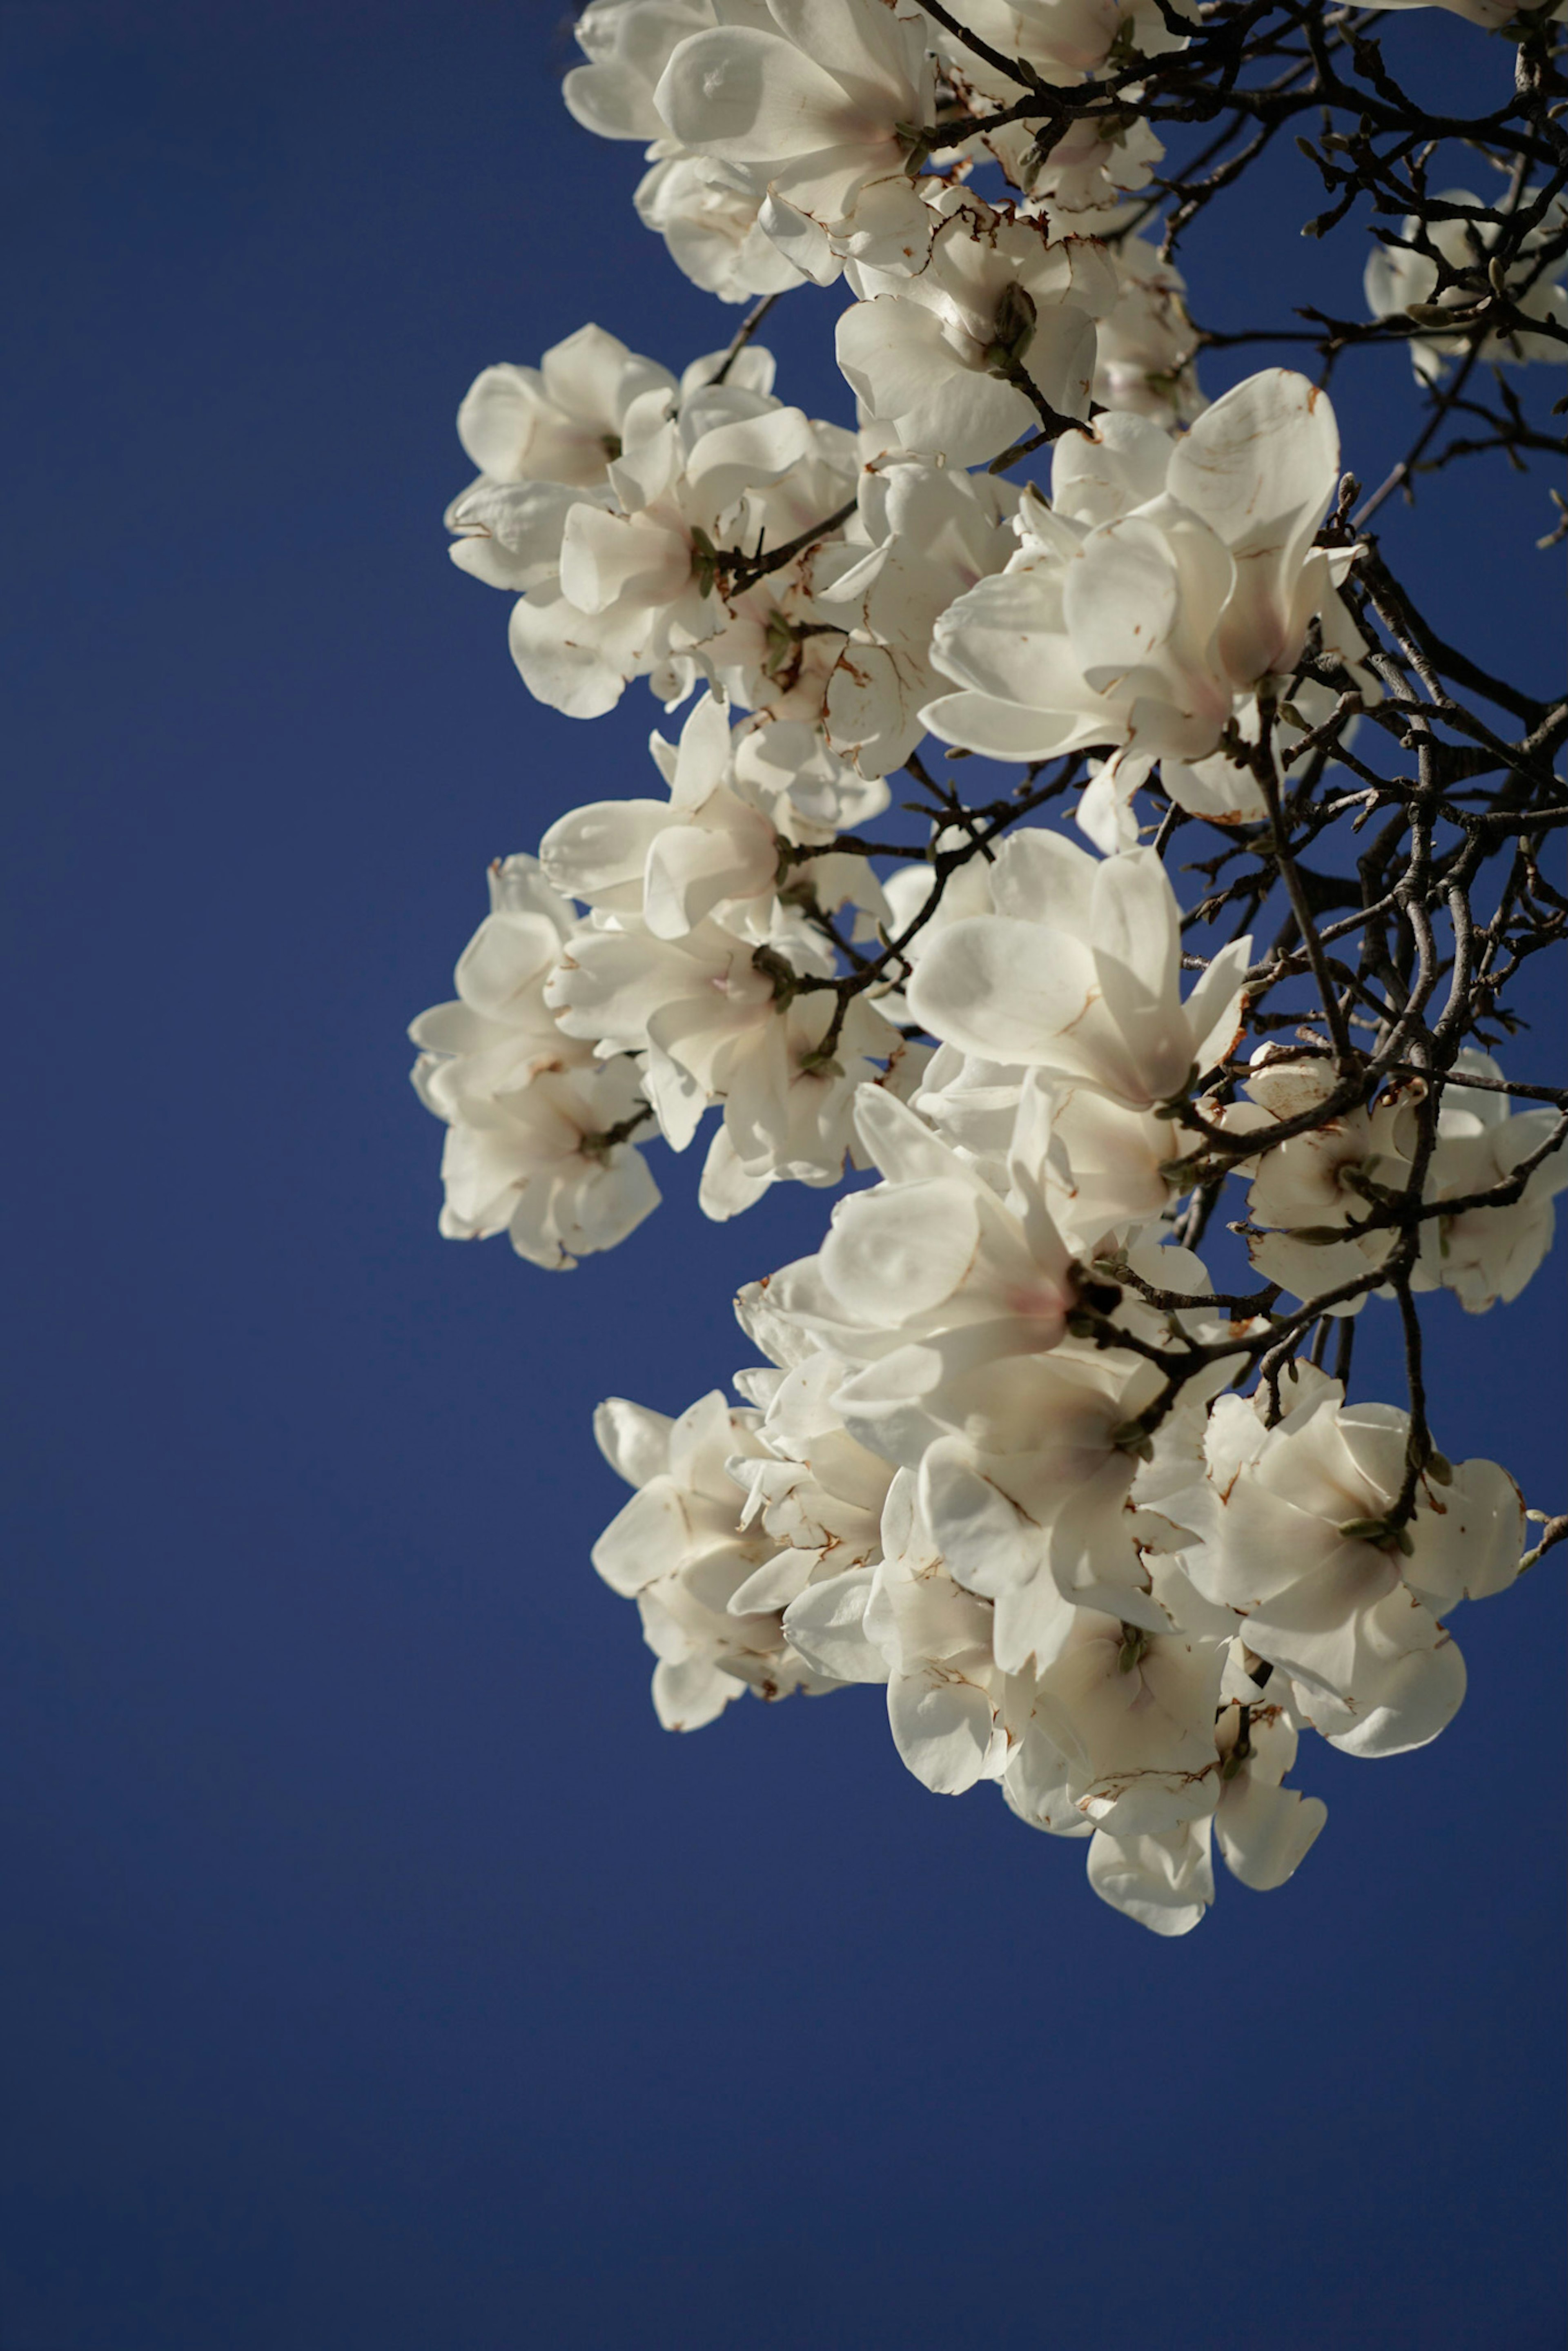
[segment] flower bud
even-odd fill
[[[985,354],[994,372],[1006,375],[1019,368],[1033,339],[1037,323],[1037,306],[1029,292],[1017,280],[1009,283],[997,305],[991,339]]]

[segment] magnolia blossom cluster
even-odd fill
[[[709,1106],[720,1107],[699,1190],[706,1213],[721,1220],[753,1204],[771,1182],[788,1178],[821,1186],[838,1182],[853,1143],[852,1100],[862,1082],[907,1089],[925,1058],[868,996],[836,1018],[832,950],[813,923],[842,911],[871,932],[892,913],[867,861],[833,853],[830,844],[845,822],[885,806],[887,787],[841,765],[798,723],[734,731],[723,705],[705,693],[673,744],[655,735],[653,750],[667,797],[598,803],[571,810],[546,832],[538,857],[512,857],[491,871],[491,910],[457,963],[456,1000],[423,1013],[410,1031],[422,1051],[413,1077],[423,1101],[447,1123],[443,1231],[460,1238],[507,1231],[520,1255],[558,1269],[623,1239],[660,1197],[633,1136],[652,1125],[676,1152],[689,1147]]]
[[[1322,1802],[1282,1785],[1304,1729],[1368,1759],[1425,1745],[1450,1721],[1465,1692],[1452,1612],[1511,1583],[1523,1552],[1524,1501],[1497,1464],[1428,1458],[1408,1520],[1388,1524],[1406,1465],[1408,1416],[1382,1403],[1347,1405],[1342,1384],[1306,1363],[1247,1397],[1233,1392],[1239,1326],[1213,1305],[1202,1259],[1171,1241],[1166,1211],[1184,1183],[1174,1099],[1228,1054],[1242,1025],[1245,952],[1215,961],[1183,998],[1176,904],[1162,868],[1145,849],[1098,861],[1051,831],[1020,831],[989,868],[988,904],[939,928],[915,966],[909,1007],[941,1044],[910,1099],[862,1085],[853,1118],[878,1181],[839,1202],[821,1249],[743,1293],[739,1318],[768,1364],[737,1375],[744,1410],[710,1395],[673,1423],[624,1401],[604,1406],[597,1431],[609,1460],[638,1490],[594,1550],[599,1573],[639,1605],[665,1727],[696,1729],[748,1686],[769,1698],[859,1681],[886,1685],[890,1732],[907,1768],[934,1792],[957,1794],[988,1778],[1032,1826],[1085,1839],[1095,1891],[1158,1933],[1186,1932],[1213,1898],[1212,1843],[1234,1876],[1260,1891],[1289,1878],[1323,1824]],[[1315,1259],[1368,1244],[1291,1245],[1291,1228],[1344,1225],[1407,1164],[1404,1109],[1396,1104],[1292,1139],[1243,1165],[1260,1266],[1284,1288],[1322,1286]],[[1551,1161],[1512,1210],[1434,1220],[1423,1273],[1477,1311],[1520,1289],[1551,1244]],[[1457,1196],[1537,1148],[1552,1114],[1446,1113],[1431,1196]],[[1260,1136],[1324,1093],[1322,1058],[1264,1047],[1233,1119]],[[1207,1351],[1167,1411],[1158,1366],[1106,1338],[1109,1317],[1134,1341]]]
[[[637,677],[681,720],[653,738],[647,789],[572,808],[489,873],[490,909],[456,964],[455,996],[413,1023],[419,1096],[445,1126],[441,1228],[561,1270],[625,1239],[659,1203],[647,1145],[687,1151],[710,1113],[699,1202],[723,1220],[784,1180],[828,1187],[858,1172],[816,1253],[749,1287],[737,1311],[760,1363],[675,1417],[619,1399],[601,1408],[598,1441],[634,1493],[593,1551],[599,1574],[640,1609],[661,1722],[693,1730],[747,1687],[767,1698],[878,1683],[901,1759],[936,1793],[992,1781],[1030,1825],[1084,1842],[1094,1890],[1158,1933],[1186,1932],[1213,1899],[1213,1851],[1252,1888],[1282,1885],[1322,1829],[1324,1805],[1285,1783],[1305,1729],[1368,1759],[1422,1746],[1451,1720],[1465,1690],[1453,1612],[1511,1583],[1524,1554],[1523,1499],[1496,1464],[1448,1461],[1396,1406],[1352,1400],[1320,1364],[1324,1338],[1385,1287],[1449,1290],[1472,1314],[1515,1297],[1543,1260],[1565,1172],[1551,1109],[1514,1110],[1497,1063],[1467,1048],[1442,1081],[1402,1067],[1346,1104],[1344,1045],[1322,1015],[1284,1035],[1249,1033],[1253,943],[1238,937],[1186,985],[1182,910],[1146,831],[1144,787],[1228,841],[1274,820],[1267,786],[1336,708],[1324,665],[1364,713],[1385,688],[1354,609],[1334,413],[1305,376],[1266,369],[1208,405],[1197,386],[1181,278],[1148,233],[1147,189],[1164,152],[1124,75],[1184,44],[1185,0],[969,0],[966,40],[903,0],[589,0],[566,103],[589,130],[648,144],[636,209],[691,279],[727,302],[831,287],[852,428],[787,405],[752,328],[678,372],[589,324],[528,363],[486,367],[462,402],[457,432],[477,477],[447,509],[455,564],[510,597],[509,650],[533,695],[573,718],[607,714]],[[1019,771],[1077,761],[1076,841],[1050,823],[977,826],[919,758],[925,738]],[[1221,1297],[1183,1221],[1219,1143],[1257,1295]],[[1062,90],[1118,72],[1124,108],[1049,138],[1019,120],[986,47]],[[1406,232],[1368,272],[1375,311],[1419,309],[1440,273]],[[927,837],[903,850],[855,837],[891,810],[906,762],[931,803]],[[1256,1374],[1295,1301],[1322,1301],[1319,1344]],[[1519,298],[1556,320],[1563,299],[1549,222]],[[1429,377],[1451,346],[1436,313],[1411,352]],[[1464,0],[1458,12],[1495,26],[1502,0]]]
[[[729,301],[780,292],[807,279],[823,286],[861,266],[916,276],[936,232],[927,206],[989,162],[998,165],[1022,205],[1073,217],[1101,214],[1145,183],[1165,152],[1147,126],[1130,120],[1111,138],[1075,130],[1041,151],[1032,131],[1016,122],[978,129],[946,147],[936,128],[939,89],[967,100],[977,113],[1000,112],[1016,89],[995,82],[971,49],[916,6],[856,0],[591,0],[576,29],[589,63],[567,75],[564,98],[577,121],[603,137],[647,141],[651,169],[635,195],[640,216],[663,235],[674,261],[696,284]],[[1157,0],[1038,0],[1023,8],[981,0],[972,28],[1012,45],[1052,83],[1081,83],[1132,37],[1148,56],[1175,46]]]
[[[1327,1098],[1333,1068],[1322,1050],[1263,1046],[1234,1103],[1191,1090],[1230,1056],[1244,1025],[1249,941],[1215,958],[1184,997],[1177,902],[1149,850],[1098,858],[1044,828],[1016,831],[946,920],[927,925],[901,1008],[939,1043],[929,1059],[873,1007],[824,1067],[776,983],[792,918],[771,888],[779,839],[746,779],[747,746],[706,698],[663,757],[671,799],[575,811],[493,877],[494,909],[458,966],[459,999],[416,1023],[423,1095],[448,1121],[448,1230],[511,1229],[516,1246],[545,1264],[621,1238],[656,1197],[633,1144],[613,1133],[638,1095],[678,1149],[710,1101],[724,1105],[702,1189],[709,1213],[727,1215],[779,1176],[831,1182],[850,1150],[880,1178],[838,1203],[821,1249],[744,1294],[740,1320],[768,1363],[737,1377],[746,1409],[710,1395],[676,1419],[618,1400],[600,1414],[600,1443],[637,1492],[594,1550],[600,1574],[639,1606],[665,1727],[697,1729],[747,1687],[768,1698],[877,1681],[902,1760],[935,1792],[958,1793],[988,1778],[1032,1825],[1086,1839],[1095,1890],[1158,1932],[1185,1932],[1212,1898],[1212,1839],[1233,1874],[1260,1890],[1289,1876],[1322,1825],[1323,1805],[1281,1785],[1305,1728],[1371,1758],[1425,1744],[1449,1722],[1465,1691],[1451,1613],[1509,1584],[1523,1553],[1523,1499],[1496,1464],[1429,1459],[1408,1522],[1387,1525],[1406,1462],[1407,1416],[1296,1364],[1278,1396],[1231,1393],[1239,1326],[1211,1305],[1202,1259],[1170,1240],[1168,1217],[1191,1178],[1178,1105],[1259,1143],[1245,1161],[1249,1245],[1260,1275],[1303,1297],[1377,1263],[1393,1233],[1354,1234],[1368,1205],[1410,1180],[1414,1089],[1269,1147],[1269,1131]],[[1516,1207],[1435,1217],[1424,1229],[1418,1284],[1449,1286],[1471,1312],[1517,1294],[1550,1247],[1561,1159],[1531,1173]],[[1536,1154],[1553,1120],[1485,1088],[1496,1067],[1468,1054],[1444,1105],[1423,1196],[1463,1199]],[[1111,1313],[1121,1335],[1210,1351],[1166,1413],[1159,1368],[1105,1338]]]

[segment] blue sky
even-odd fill
[[[675,1410],[747,1359],[728,1309],[737,1284],[813,1245],[824,1203],[795,1191],[719,1229],[695,1211],[695,1169],[659,1155],[666,1206],[624,1249],[563,1279],[435,1238],[437,1134],[407,1089],[403,1023],[436,998],[483,906],[483,869],[579,799],[647,789],[648,697],[587,728],[532,705],[506,657],[505,605],[447,566],[438,517],[466,473],[450,420],[478,366],[536,354],[590,318],[676,366],[729,331],[630,214],[637,157],[577,132],[555,95],[567,37],[528,0],[13,5],[0,13],[1,218],[15,357],[0,392],[12,476],[6,572],[14,1134],[12,1526],[0,1646],[5,2038],[0,2110],[0,2346],[18,2351],[510,2351],[510,2346],[1197,2346],[1257,2328],[1281,2346],[1542,2346],[1560,2337],[1561,1559],[1460,1624],[1471,1694],[1437,1747],[1381,1765],[1303,1750],[1331,1822],[1297,1880],[1265,1898],[1230,1884],[1196,1936],[1161,1945],[1091,1897],[1078,1852],[1025,1833],[989,1791],[939,1802],[903,1771],[874,1693],[729,1712],[689,1740],[657,1731],[633,1614],[592,1577],[586,1552],[622,1492],[592,1451],[588,1414],[607,1388]],[[1543,495],[1495,472],[1386,519],[1386,543],[1439,622],[1544,684],[1555,664],[1561,562],[1534,553]],[[1518,1308],[1476,1322],[1436,1304],[1435,1427],[1450,1453],[1494,1453],[1558,1508],[1562,1249]],[[1356,307],[1360,232],[1300,244],[1305,173],[1281,157],[1276,216],[1246,204],[1193,245],[1188,274],[1215,324],[1323,295]],[[1396,358],[1338,394],[1349,464],[1377,480],[1412,411]],[[826,297],[790,324],[786,395],[842,418]],[[1497,44],[1422,17],[1435,74],[1499,70]],[[1362,1391],[1394,1394],[1391,1333],[1368,1330]]]

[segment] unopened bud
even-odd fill
[[[1007,373],[1020,364],[1033,340],[1037,324],[1037,308],[1031,295],[1015,280],[1008,284],[998,303],[987,356],[997,372]]]
[[[1110,1442],[1113,1447],[1146,1464],[1154,1460],[1154,1445],[1142,1418],[1134,1418],[1122,1424],[1111,1433]],[[1097,1335],[1102,1345],[1113,1343],[1113,1334],[1102,1332]]]
[[[1461,329],[1474,321],[1484,306],[1471,299],[1459,308],[1438,303],[1416,303],[1406,306],[1406,315],[1416,324],[1426,327]]]
[[[1118,1672],[1124,1674],[1130,1672],[1138,1665],[1149,1647],[1150,1636],[1143,1628],[1124,1624],[1122,1627],[1124,1638],[1118,1652]]]
[[[799,976],[784,956],[772,947],[763,945],[754,950],[751,959],[753,968],[768,980],[771,986],[775,1003],[780,1005],[788,1003],[799,990]]]
[[[717,552],[706,532],[695,525],[691,531],[693,576],[696,581],[700,597],[706,597],[714,588],[717,569]]]

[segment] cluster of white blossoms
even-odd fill
[[[865,781],[815,746],[807,729],[785,725],[733,735],[724,705],[705,693],[674,744],[653,738],[667,798],[598,803],[571,810],[544,835],[538,858],[512,857],[491,870],[491,911],[456,965],[457,1000],[423,1013],[410,1032],[422,1050],[413,1075],[422,1100],[445,1122],[444,1234],[476,1238],[507,1229],[519,1254],[554,1270],[622,1240],[660,1197],[632,1135],[651,1124],[676,1152],[688,1148],[708,1107],[721,1106],[699,1191],[705,1211],[720,1220],[752,1204],[774,1180],[836,1183],[852,1145],[854,1090],[862,1082],[908,1087],[925,1059],[868,997],[839,1014],[831,946],[811,923],[843,909],[873,930],[887,904],[868,862],[822,849],[847,819],[886,804],[886,784]]]
[[[942,1794],[992,1778],[1019,1817],[1057,1834],[1089,1838],[1089,1879],[1104,1897],[1163,1934],[1194,1926],[1213,1895],[1211,1840],[1243,1883],[1265,1890],[1290,1876],[1323,1823],[1324,1806],[1281,1786],[1307,1727],[1354,1756],[1381,1757],[1426,1744],[1450,1720],[1465,1691],[1452,1612],[1511,1583],[1523,1554],[1524,1501],[1496,1464],[1427,1458],[1407,1516],[1390,1524],[1406,1468],[1408,1416],[1381,1403],[1345,1405],[1343,1385],[1304,1362],[1247,1398],[1231,1392],[1240,1326],[1212,1304],[1204,1263],[1168,1235],[1181,1123],[1160,1113],[1225,1058],[1242,1026],[1247,942],[1181,995],[1178,909],[1162,868],[1146,849],[1098,861],[1052,832],[1016,833],[988,871],[989,904],[938,929],[910,982],[909,1008],[942,1046],[911,1100],[863,1085],[853,1104],[860,1143],[882,1180],[838,1203],[822,1249],[743,1293],[739,1317],[769,1365],[737,1375],[746,1411],[709,1395],[674,1425],[622,1401],[604,1408],[598,1434],[611,1463],[639,1489],[593,1554],[612,1588],[636,1598],[657,1664],[653,1701],[667,1728],[695,1729],[748,1685],[768,1697],[867,1681],[886,1684],[892,1737],[915,1777]],[[1398,1108],[1312,1131],[1240,1165],[1255,1216],[1345,1225],[1402,1162]],[[1516,1207],[1434,1222],[1422,1272],[1477,1311],[1521,1287],[1548,1248],[1560,1160],[1534,1170]],[[1482,1113],[1446,1110],[1431,1196],[1458,1196],[1531,1156],[1553,1122],[1481,1091]],[[1322,1058],[1267,1047],[1232,1121],[1261,1131],[1324,1095]],[[1155,1351],[1194,1360],[1174,1401]],[[1288,1230],[1269,1274],[1289,1287]]]
[[[1510,1584],[1524,1554],[1524,1501],[1495,1464],[1447,1461],[1406,1412],[1348,1397],[1320,1364],[1327,1338],[1385,1286],[1450,1290],[1469,1313],[1515,1297],[1546,1255],[1565,1171],[1552,1109],[1514,1110],[1497,1062],[1467,1047],[1436,1077],[1403,1065],[1357,1092],[1326,1018],[1249,1045],[1251,940],[1185,955],[1182,910],[1139,815],[1142,787],[1230,839],[1278,820],[1278,776],[1337,705],[1323,666],[1364,711],[1384,686],[1345,593],[1356,550],[1325,526],[1342,481],[1333,408],[1302,375],[1270,368],[1204,402],[1178,272],[1159,256],[1139,202],[1164,153],[1124,74],[1183,44],[1186,0],[968,0],[965,39],[905,0],[589,0],[566,103],[596,133],[648,142],[637,210],[693,281],[727,302],[831,286],[853,430],[785,404],[752,329],[677,373],[591,324],[527,364],[487,367],[462,402],[457,431],[478,477],[447,510],[458,567],[511,595],[510,653],[533,695],[574,718],[608,713],[638,676],[684,720],[651,745],[658,790],[576,806],[490,873],[490,910],[456,965],[455,996],[413,1023],[419,1096],[445,1124],[444,1234],[493,1236],[552,1270],[622,1242],[659,1202],[644,1145],[686,1151],[713,1111],[698,1198],[715,1219],[748,1208],[774,1184],[875,1176],[838,1201],[821,1249],[743,1292],[740,1323],[764,1362],[674,1417],[619,1399],[601,1407],[599,1444],[634,1493],[593,1551],[599,1574],[640,1609],[662,1723],[695,1729],[747,1687],[767,1698],[881,1683],[898,1754],[927,1789],[954,1795],[988,1779],[1031,1826],[1086,1842],[1090,1884],[1160,1934],[1193,1927],[1213,1896],[1213,1848],[1249,1887],[1282,1885],[1322,1827],[1323,1803],[1284,1785],[1306,1729],[1364,1758],[1421,1746],[1449,1722],[1465,1689],[1452,1613]],[[1078,842],[1013,805],[981,825],[919,758],[924,738],[1027,769],[1079,758]],[[1016,119],[986,52],[1021,59],[1045,90],[1121,73],[1122,111],[1048,138]],[[1258,1291],[1218,1295],[1187,1204],[1228,1175]],[[930,803],[928,837],[903,850],[858,839],[906,762]],[[1375,308],[1406,310],[1437,282],[1432,261],[1390,248],[1368,279]],[[1007,474],[1049,442],[1049,487]],[[1437,332],[1412,346],[1419,370],[1443,363]],[[1466,0],[1458,13],[1496,25],[1508,7]]]

